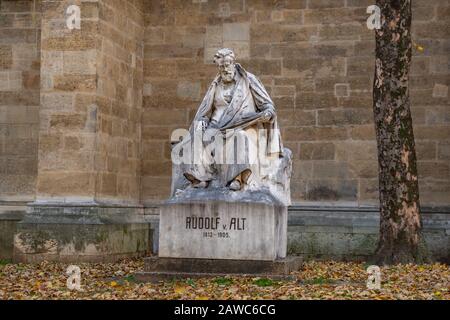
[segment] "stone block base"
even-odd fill
[[[150,226],[137,212],[138,208],[130,208],[87,206],[82,207],[66,206],[31,206],[24,218],[17,226],[17,230],[14,239],[14,262],[35,263],[46,260],[70,263],[87,262],[113,262],[126,257],[147,256],[152,250],[152,230]]]
[[[176,258],[217,259],[271,261],[286,258],[287,236],[287,206],[263,203],[229,202],[211,202],[175,203],[168,203],[161,207],[159,230],[159,257]]]
[[[264,277],[281,280],[290,280],[294,278],[290,273],[299,270],[302,264],[302,258],[290,256],[286,258],[273,261],[232,260],[208,259],[162,258],[164,257],[150,257],[145,259],[145,267],[144,272],[140,272],[136,274],[136,280],[146,282],[152,282],[175,279],[207,277],[240,276],[253,277]]]

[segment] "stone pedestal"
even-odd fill
[[[137,278],[142,281],[154,281],[174,278],[237,275],[262,276],[276,278],[290,278],[289,273],[299,269],[302,260],[297,257],[286,258],[287,238],[287,207],[269,202],[257,202],[198,201],[180,203],[176,202],[164,204],[160,212],[159,237],[159,257],[146,258],[145,271],[137,274]]]
[[[231,259],[236,260],[256,260],[271,261],[286,258],[287,236],[287,207],[278,205],[258,203],[205,202],[207,203],[183,203],[167,204],[161,207],[159,241],[159,256],[169,258]]]

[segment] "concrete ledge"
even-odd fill
[[[126,257],[135,257],[149,255],[151,246],[151,232],[149,227],[145,225],[127,224],[105,224],[101,225],[67,224],[62,225],[56,224],[33,224],[19,223],[14,240],[14,249],[13,262],[36,263],[43,261],[76,262],[113,262]]]
[[[30,205],[23,220],[17,224],[17,229],[14,239],[13,262],[35,263],[45,260],[67,262],[114,262],[121,258],[143,256],[150,254],[152,250],[153,236],[151,224],[145,219],[142,208],[121,207],[83,206]]]
[[[291,280],[290,272],[300,270],[303,260],[299,257],[286,257],[288,258],[272,261],[264,261],[217,259],[198,259],[170,258],[150,257],[145,259],[145,267],[144,271],[136,274],[137,281],[151,282],[174,279],[187,278],[210,277],[237,276],[262,277],[283,280]]]
[[[16,203],[0,203],[0,260],[5,260],[9,261],[13,259],[13,248],[14,236],[16,232],[17,228],[17,224],[22,220],[24,216],[26,211],[26,207],[24,204]]]
[[[295,206],[289,208],[288,225],[288,254],[301,256],[306,259],[362,260],[366,260],[375,251],[379,235],[379,212],[377,207],[311,207]],[[422,212],[423,234],[433,260],[450,264],[450,210],[446,207],[437,208],[423,207]]]
[[[157,205],[140,208],[105,206],[82,206],[68,205],[60,206],[30,205],[25,213],[26,205],[21,203],[0,203],[0,259],[12,260],[14,238],[17,228],[32,236],[36,250],[25,254],[19,258],[20,253],[17,249],[17,260],[33,262],[46,258],[70,262],[85,261],[115,261],[120,258],[148,254],[134,251],[138,248],[146,247],[146,252],[158,253],[159,209]],[[288,254],[300,256],[307,259],[365,260],[374,252],[378,238],[379,222],[379,213],[376,207],[311,206],[289,206],[288,223]],[[433,259],[441,262],[450,263],[450,207],[424,207],[422,217],[424,228],[423,232]],[[91,251],[81,250],[82,246],[67,251],[63,250],[66,242],[64,235],[72,234],[73,243],[92,244],[102,250]],[[50,245],[60,254],[44,255],[46,251],[37,250],[40,242],[43,247],[53,243],[51,239],[61,239],[56,246]],[[94,235],[111,234],[111,239],[96,243]],[[125,243],[131,242],[136,244],[133,250],[125,249]],[[112,243],[116,243],[110,253]],[[67,226],[60,229],[58,225]],[[93,254],[87,255],[87,251]]]

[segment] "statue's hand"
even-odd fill
[[[263,122],[270,122],[272,120],[273,116],[272,112],[266,110],[266,111],[261,112],[263,113],[262,118],[261,118]]]
[[[202,121],[198,121],[196,129],[199,131],[202,130],[200,131],[205,131],[208,126],[208,122],[204,120],[200,120]]]
[[[208,122],[206,121],[202,121],[202,122],[201,126],[203,131],[205,131],[206,130],[208,126]]]

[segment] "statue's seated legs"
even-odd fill
[[[192,185],[192,187],[201,189],[203,188],[207,188],[209,184],[209,181],[203,181],[196,179],[194,175],[191,174],[186,172],[184,175],[186,178],[186,179],[190,181]]]
[[[249,169],[246,169],[242,172],[231,181],[228,187],[229,187],[230,190],[234,191],[238,191],[242,189],[245,184],[247,184],[247,182],[252,173],[253,172]]]
[[[252,172],[250,169],[246,169],[228,183],[228,188],[233,191],[238,191],[242,189],[245,184],[247,184],[247,182]],[[204,189],[202,188],[207,188],[209,185],[210,181],[201,181],[195,178],[192,174],[188,173],[184,173],[185,178],[190,181],[193,188]]]
[[[226,187],[233,191],[238,191],[243,189],[248,183],[249,177],[253,174],[258,174],[257,165],[258,162],[256,156],[258,152],[256,143],[250,143],[250,139],[256,140],[256,135],[254,130],[240,130],[229,136],[227,144],[224,139],[219,145],[214,142],[206,143],[199,152],[199,160],[196,164],[188,165],[185,172],[183,172],[184,177],[190,182],[191,187],[199,189],[217,186]],[[218,136],[214,139],[223,139],[223,136]],[[238,145],[236,141],[241,141]]]

